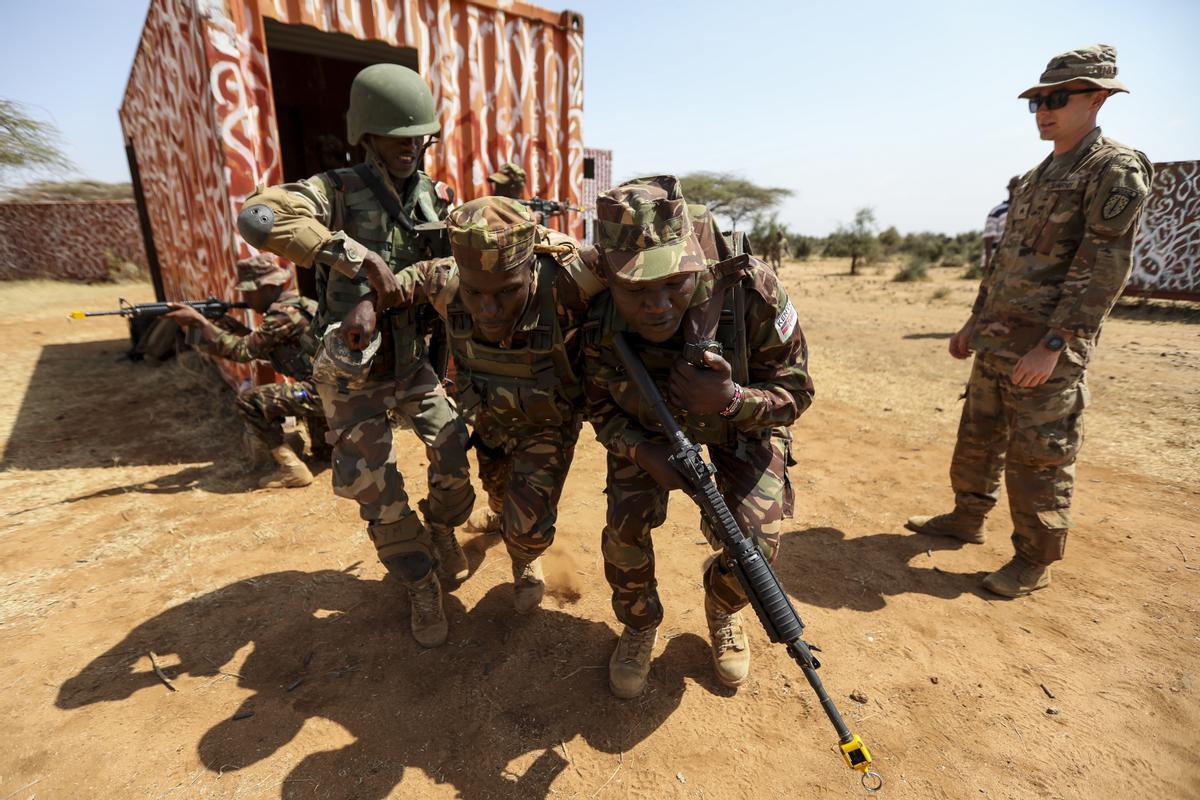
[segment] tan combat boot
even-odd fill
[[[500,502],[501,510],[494,509],[490,496],[488,508],[481,509],[473,513],[468,522],[469,528],[480,533],[496,535],[501,533],[502,515],[502,499]]]
[[[610,688],[614,695],[623,699],[631,699],[641,694],[645,686],[657,637],[657,626],[645,630],[639,631],[626,626],[610,659],[609,666]]]
[[[524,614],[530,613],[539,607],[545,591],[544,575],[539,558],[532,561],[512,561],[512,568],[514,583],[514,606],[517,613]]]
[[[414,584],[406,585],[411,600],[411,628],[413,636],[420,645],[427,648],[439,646],[446,641],[448,633],[448,624],[444,613],[440,583],[435,572],[431,571],[427,577]]]
[[[259,488],[296,488],[310,485],[313,481],[313,476],[308,468],[292,450],[285,444],[272,449],[271,454],[278,465],[277,469],[259,481]]]
[[[428,528],[439,562],[439,573],[446,579],[457,581],[465,580],[469,574],[469,565],[462,548],[456,537],[453,529],[437,525],[429,524]]]
[[[1012,560],[998,570],[985,577],[982,583],[984,588],[998,595],[1011,598],[1021,597],[1048,586],[1050,582],[1050,567],[1033,564],[1020,556],[1015,556]]]
[[[740,613],[728,614],[717,608],[706,595],[704,607],[710,634],[713,662],[716,674],[721,683],[730,688],[736,688],[744,682],[748,675],[750,663],[750,655],[747,637],[743,627]]]
[[[967,543],[981,543],[985,542],[984,516],[965,512],[956,509],[950,513],[931,516],[918,516],[910,518],[905,524],[906,528],[917,533],[954,538]]]

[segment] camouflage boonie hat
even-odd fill
[[[527,178],[526,173],[523,168],[511,161],[503,164],[493,173],[488,178],[489,181],[498,185],[505,185],[511,182],[520,184],[524,184]]]
[[[523,205],[512,199],[494,195],[473,200],[451,211],[446,220],[452,253],[460,268],[497,272],[511,270],[528,263],[534,258],[537,224]]]
[[[1050,60],[1040,78],[1038,84],[1026,90],[1019,95],[1019,99],[1025,99],[1041,90],[1062,85],[1075,80],[1082,80],[1097,87],[1115,92],[1128,92],[1127,86],[1117,80],[1116,49],[1110,45],[1096,44],[1059,54]]]
[[[681,273],[703,271],[707,265],[703,250],[694,232],[688,208],[677,179],[672,175],[638,178],[628,181],[598,197],[596,207],[598,230],[596,244],[614,277],[624,281],[636,282],[657,280]]]
[[[284,285],[291,279],[291,273],[280,266],[272,254],[261,253],[237,262],[237,282],[235,290],[245,292],[252,291],[267,285]]]

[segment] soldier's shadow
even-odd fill
[[[581,735],[594,750],[618,755],[648,737],[679,705],[687,678],[710,684],[707,643],[691,633],[673,637],[656,660],[645,695],[634,701],[619,701],[608,693],[606,663],[616,638],[610,627],[546,607],[525,619],[512,613],[510,586],[496,586],[469,613],[451,594],[447,599],[451,638],[443,647],[422,651],[409,636],[407,603],[394,583],[361,579],[341,571],[274,573],[239,582],[181,604],[141,624],[61,687],[56,704],[62,710],[125,699],[142,690],[166,691],[142,657],[151,649],[168,665],[167,673],[234,681],[255,693],[203,735],[198,744],[199,759],[214,773],[229,774],[286,751],[310,718],[323,718],[341,728],[335,740],[353,740],[342,746],[311,746],[280,787],[281,797],[386,798],[414,766],[434,781],[454,786],[461,798],[544,798],[558,775],[570,765],[564,744]],[[208,706],[213,698],[180,691],[179,700]],[[232,662],[247,644],[253,645],[243,663]]]
[[[828,608],[847,608],[862,611],[875,611],[884,608],[888,597],[908,593],[917,593],[950,600],[966,593],[989,599],[980,584],[986,572],[956,572],[935,566],[929,553],[973,546],[952,539],[909,533],[884,532],[850,538],[841,530],[829,527],[814,527],[784,533],[775,567],[787,592],[804,604]]]

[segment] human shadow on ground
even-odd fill
[[[927,332],[923,333],[915,333],[907,334],[902,337],[905,340],[947,340],[953,337],[954,332]]]
[[[849,539],[842,530],[828,526],[783,533],[775,568],[787,592],[803,604],[828,608],[847,608],[860,611],[875,611],[885,607],[888,597],[909,593],[924,594],[944,599],[951,599],[966,594],[989,597],[979,586],[986,572],[958,573],[933,566],[929,553],[973,546],[952,539],[905,532],[901,533],[884,532]]]
[[[56,704],[61,710],[124,700],[141,691],[167,691],[150,668],[144,654],[154,650],[168,675],[230,680],[254,692],[199,739],[199,758],[212,773],[228,774],[284,752],[311,717],[334,721],[354,738],[348,745],[307,752],[279,788],[281,798],[324,797],[384,798],[399,784],[407,769],[418,768],[439,783],[451,784],[465,800],[502,797],[545,798],[557,776],[571,764],[562,745],[580,735],[594,750],[615,755],[627,751],[655,731],[680,704],[687,677],[706,686],[712,682],[707,643],[693,633],[673,637],[655,660],[647,690],[638,700],[621,701],[609,694],[606,664],[616,636],[608,626],[546,607],[525,618],[513,613],[510,585],[496,586],[469,613],[451,593],[446,600],[451,636],[443,647],[423,651],[412,639],[403,591],[389,580],[364,580],[343,571],[279,572],[239,581],[174,607],[144,622],[61,686]],[[209,707],[214,697],[184,690],[176,697]],[[232,660],[247,644],[253,645],[242,664]]]
[[[1154,322],[1178,322],[1188,324],[1200,324],[1200,305],[1193,301],[1175,300],[1156,300],[1148,298],[1121,297],[1110,312],[1112,317],[1119,319]]]

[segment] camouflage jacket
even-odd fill
[[[482,409],[510,428],[564,424],[581,406],[581,331],[591,299],[605,288],[598,274],[578,254],[578,245],[570,237],[546,228],[538,228],[538,245],[549,245],[561,251],[553,254],[542,251],[537,257],[529,303],[511,338],[493,345],[476,336],[472,321],[458,297],[459,283],[458,268],[453,258],[434,259],[413,265],[397,273],[399,287],[392,308],[429,303],[447,326],[460,405],[469,418]]]
[[[1049,157],[1023,177],[1014,193],[1002,236],[988,272],[982,281],[973,311],[978,317],[972,344],[976,350],[1020,357],[1030,350],[1052,329],[1071,337],[1070,349],[1086,362],[1101,327],[1130,275],[1132,243],[1154,170],[1144,154],[1108,139],[1096,128],[1068,153]]]
[[[221,358],[244,363],[256,360],[269,361],[277,372],[296,380],[307,380],[311,378],[311,362],[314,342],[308,334],[309,327],[316,313],[316,301],[296,295],[282,299],[271,305],[264,315],[262,325],[248,334],[242,335],[219,329],[215,340],[203,340],[197,344],[198,349]]]
[[[791,425],[811,404],[815,390],[807,368],[807,345],[794,306],[770,266],[751,258],[750,268],[739,286],[745,303],[742,325],[732,324],[733,335],[742,337],[743,342],[724,341],[726,358],[734,368],[734,379],[744,386],[742,406],[731,419],[691,417],[672,405],[676,417],[687,434],[697,442],[724,444],[736,439],[768,436],[771,429]],[[612,333],[626,327],[607,293],[597,298],[589,312],[589,327],[584,346],[584,385],[588,416],[601,443],[612,452],[632,460],[635,446],[649,439],[661,440],[661,428],[620,366],[612,344]],[[673,338],[658,346],[634,338],[635,346],[665,398],[671,360],[683,357],[683,324]],[[747,360],[740,369],[730,350],[741,350]],[[650,354],[657,350],[672,354],[670,359],[653,358]],[[726,304],[738,288],[725,291]]]

